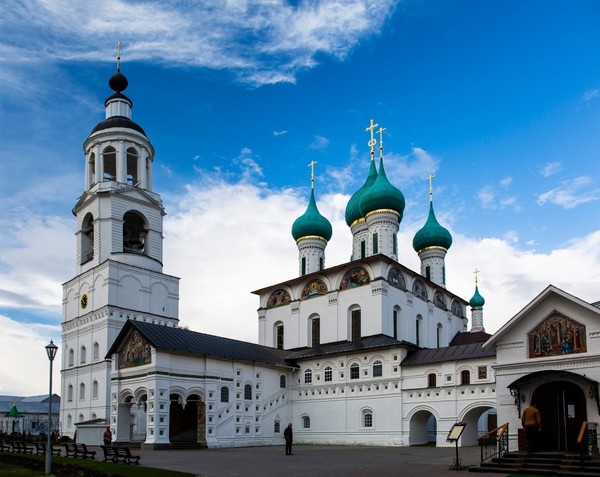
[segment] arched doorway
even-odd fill
[[[184,444],[187,446],[200,444],[201,445],[206,445],[205,428],[205,406],[199,395],[193,394],[188,397],[183,406],[181,397],[177,394],[171,394],[170,399],[170,430],[169,434],[170,442],[174,444]]]
[[[461,421],[467,424],[461,437],[460,444],[462,446],[476,446],[479,444],[477,440],[481,435],[483,435],[497,427],[497,420],[496,409],[490,405],[486,405],[482,403],[482,404],[469,409],[460,420]]]
[[[409,445],[419,445],[430,444],[434,446],[436,445],[437,428],[437,421],[435,416],[430,412],[426,410],[419,410],[411,418],[409,427],[410,431],[409,438]]]
[[[539,450],[557,451],[574,451],[578,449],[576,441],[582,424],[587,419],[586,402],[585,396],[582,390],[577,384],[567,381],[552,381],[538,386],[533,393],[531,401],[536,403],[542,418],[542,429],[539,440]]]

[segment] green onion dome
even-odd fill
[[[363,217],[361,213],[360,204],[361,199],[364,194],[371,186],[375,181],[377,177],[377,172],[374,161],[372,159],[368,176],[363,186],[354,193],[348,202],[345,213],[345,217],[347,225],[350,226],[357,220]]]
[[[388,209],[395,211],[399,214],[399,221],[402,221],[403,213],[405,206],[405,199],[401,191],[391,184],[387,178],[384,168],[382,159],[381,159],[378,173],[376,178],[372,185],[364,192],[360,200],[360,208],[363,218],[369,213],[377,210]]]
[[[314,196],[314,189],[311,189],[311,194],[308,206],[304,214],[296,219],[292,226],[292,236],[296,241],[302,237],[311,236],[317,236],[329,241],[332,235],[332,227],[330,222],[323,216],[318,211]]]
[[[472,298],[470,299],[469,304],[472,308],[483,308],[483,307],[485,303],[485,299],[480,295],[477,284],[476,287],[475,292]]]
[[[430,201],[430,205],[428,218],[425,224],[415,235],[413,239],[413,249],[417,252],[429,247],[441,247],[447,250],[449,249],[452,243],[452,237],[448,230],[440,225],[437,220],[433,208],[433,203]]]

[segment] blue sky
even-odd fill
[[[384,137],[387,175],[404,193],[407,203],[399,238],[401,262],[418,271],[419,263],[410,241],[426,219],[428,203],[427,175],[434,174],[434,204],[439,221],[451,231],[455,241],[447,256],[448,288],[469,300],[473,293],[473,269],[480,269],[480,290],[486,301],[484,316],[487,331],[494,332],[550,283],[588,301],[600,300],[597,287],[600,277],[600,55],[600,3],[593,1],[275,1],[128,2],[119,0],[83,2],[25,0],[0,4],[0,302],[1,348],[25,359],[18,377],[9,364],[0,364],[0,394],[45,393],[45,387],[28,378],[45,360],[43,348],[50,338],[60,343],[61,285],[75,274],[74,203],[83,190],[83,142],[104,114],[103,101],[111,93],[106,82],[115,70],[115,44],[122,39],[122,71],[129,80],[128,96],[134,101],[133,119],[144,128],[156,150],[154,190],[162,195],[166,210],[164,272],[181,277],[180,321],[195,330],[256,341],[258,300],[249,291],[297,276],[297,251],[290,234],[291,224],[305,209],[309,191],[309,161],[316,161],[316,194],[320,210],[333,223],[334,235],[327,249],[327,265],[343,264],[350,255],[351,235],[342,218],[348,198],[365,180],[369,158],[365,128],[371,118],[387,129]]]

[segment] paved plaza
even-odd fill
[[[294,445],[293,456],[285,456],[283,444],[280,446],[217,449],[156,451],[147,450],[135,451],[142,455],[141,465],[158,468],[184,471],[203,477],[231,477],[235,476],[278,477],[336,477],[375,477],[397,476],[408,477],[436,476],[471,477],[489,475],[501,477],[509,474],[487,474],[471,472],[464,470],[449,470],[454,463],[456,452],[454,447],[439,448],[427,447],[380,447],[324,446]],[[475,466],[479,463],[480,448],[476,447],[459,448],[459,457],[464,467]]]

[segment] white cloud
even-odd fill
[[[598,89],[592,89],[594,90],[589,90],[584,93],[583,98],[585,102],[591,101],[591,100],[595,99],[600,98],[600,90]]]
[[[184,0],[128,2],[121,0],[102,0],[95,3],[39,0],[24,0],[20,2],[3,2],[0,6],[0,18],[4,19],[4,41],[11,43],[0,45],[0,56],[17,62],[80,61],[105,61],[115,57],[114,46],[118,38],[123,40],[122,57],[128,61],[152,61],[169,65],[182,65],[232,71],[240,81],[256,86],[281,82],[294,82],[297,72],[317,66],[316,55],[322,53],[341,60],[364,38],[376,34],[393,12],[397,0],[332,0],[289,2],[282,0],[266,2],[259,0],[237,1],[206,0],[192,4]],[[25,86],[15,79],[14,86]],[[97,45],[105,45],[100,51]]]
[[[551,163],[544,164],[541,169],[540,172],[543,177],[549,177],[553,175],[557,172],[561,170],[562,166],[563,165],[559,162],[549,162]]]
[[[273,131],[273,135],[277,137],[278,136],[286,135],[289,132],[286,130],[282,130],[278,131]]]
[[[580,176],[576,178],[564,181],[557,187],[538,195],[537,202],[540,206],[548,203],[562,207],[566,209],[570,209],[586,203],[600,199],[600,189],[594,187],[593,180],[587,176]]]
[[[512,177],[508,176],[498,181],[498,187],[490,184],[484,186],[478,191],[477,195],[481,207],[487,209],[495,210],[510,209],[517,213],[521,212],[522,208],[516,196],[510,195],[506,192],[510,187],[513,181]],[[497,190],[499,187],[500,191]]]
[[[312,142],[309,146],[311,149],[315,149],[319,150],[322,149],[326,149],[329,144],[329,139],[323,136],[317,135],[315,135]]]
[[[513,178],[509,176],[504,178],[499,181],[500,186],[504,189],[508,189],[512,183],[513,182]]]

